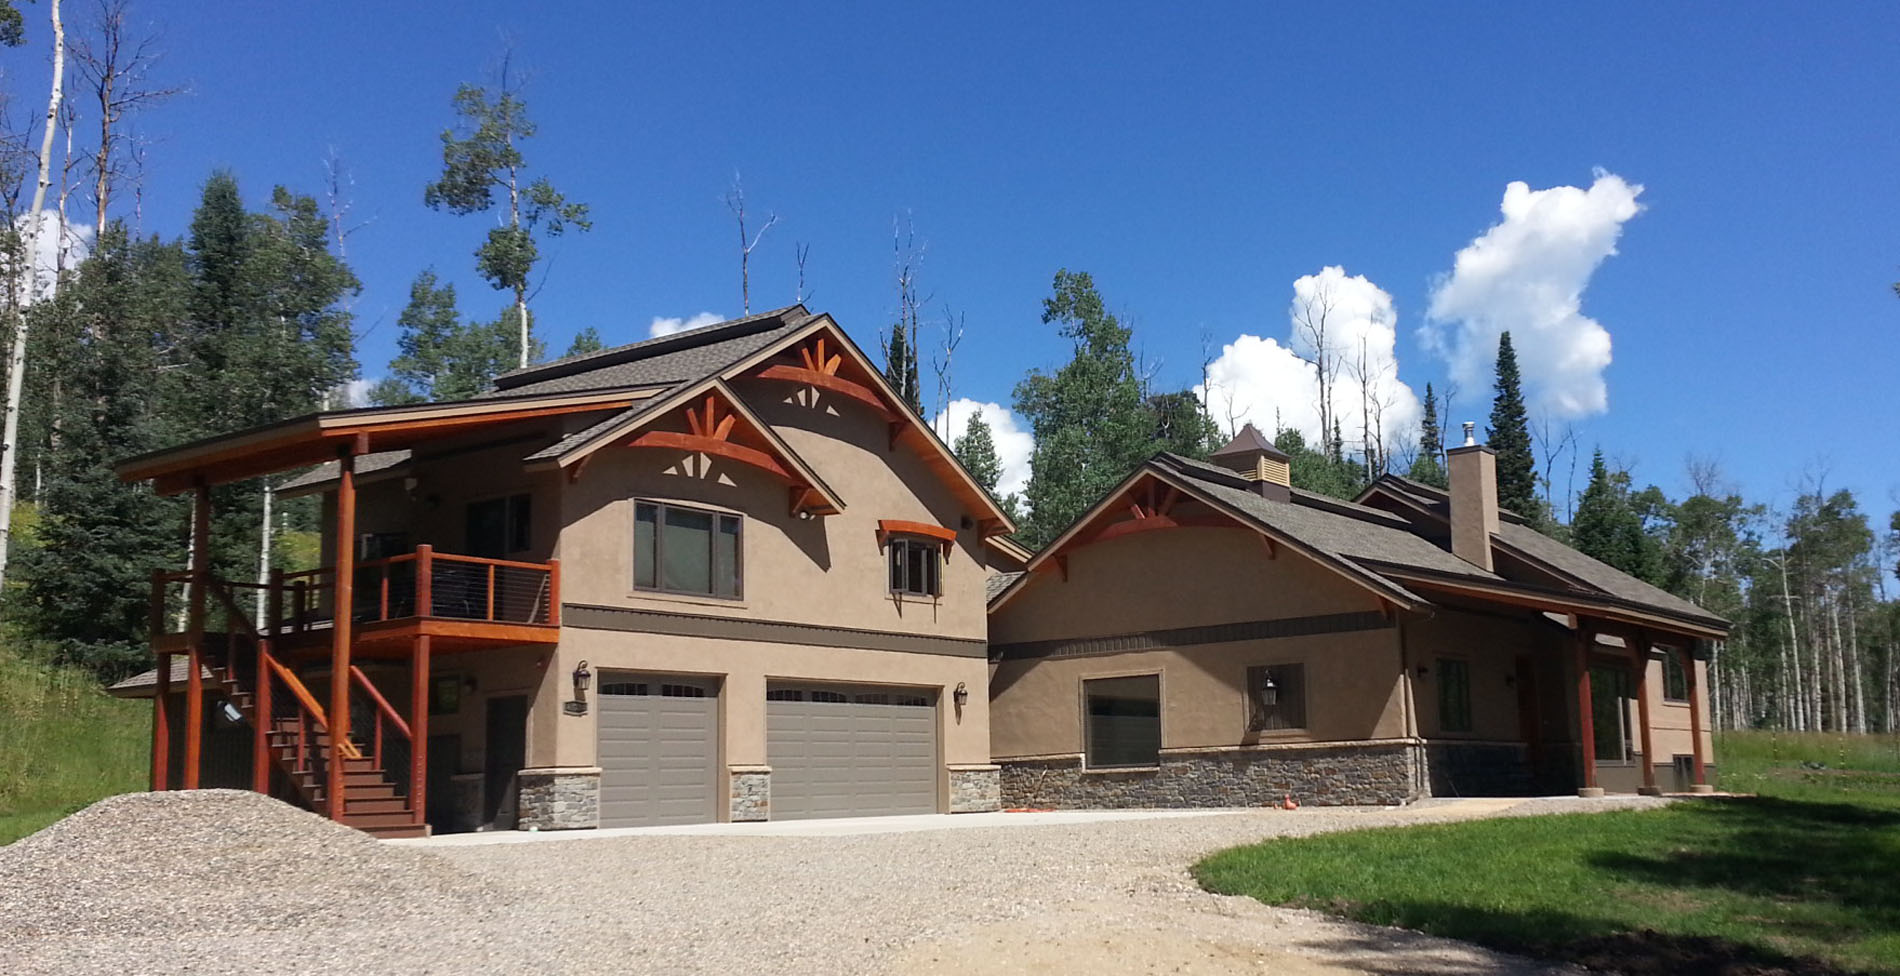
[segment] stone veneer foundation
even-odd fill
[[[949,765],[948,772],[950,792],[949,813],[993,812],[1002,808],[1001,767],[992,764]]]
[[[1130,808],[1234,807],[1279,805],[1287,796],[1306,805],[1396,805],[1430,795],[1422,751],[1416,743],[1402,742],[1333,746],[1245,747],[1238,749],[1163,753],[1156,768],[1085,770],[1081,757],[1047,760],[1001,761],[1001,800],[1005,807]]]
[[[598,828],[599,822],[599,787],[601,770],[597,767],[524,768],[518,775],[519,793],[517,828],[549,830]]]
[[[749,822],[766,821],[770,819],[770,785],[771,767],[762,765],[754,766],[729,766],[730,789],[729,800],[729,817],[731,822]]]

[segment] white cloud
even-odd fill
[[[1467,404],[1488,397],[1500,332],[1510,331],[1532,407],[1563,417],[1577,417],[1607,411],[1608,401],[1604,372],[1611,362],[1611,335],[1601,324],[1581,313],[1581,295],[1597,267],[1615,251],[1623,224],[1643,210],[1637,200],[1644,188],[1598,169],[1588,190],[1566,185],[1533,191],[1522,181],[1508,184],[1501,203],[1502,220],[1457,253],[1454,269],[1434,282],[1428,321],[1418,332],[1424,345],[1445,361]]]
[[[362,407],[368,405],[368,394],[377,381],[365,378],[359,378],[347,382],[342,390],[345,407],[352,408]]]
[[[666,317],[654,316],[649,327],[649,336],[655,338],[716,324],[725,320],[723,316],[709,312],[701,312],[688,318]]]
[[[1330,400],[1349,453],[1361,453],[1366,440],[1382,441],[1389,451],[1413,440],[1422,409],[1414,390],[1400,380],[1395,348],[1397,315],[1390,295],[1363,276],[1348,276],[1342,267],[1332,266],[1294,281],[1294,299],[1289,309],[1289,328],[1286,340],[1243,334],[1226,346],[1208,368],[1207,384],[1195,390],[1224,431],[1250,422],[1270,437],[1280,428],[1298,429],[1310,445],[1331,434],[1320,429],[1319,376],[1316,364],[1317,335],[1306,323],[1324,323],[1324,345],[1338,366],[1332,371]]]
[[[48,208],[40,213],[40,231],[34,236],[33,273],[30,291],[24,287],[20,293],[26,305],[51,297],[56,290],[58,272],[62,267],[69,271],[74,270],[90,255],[93,233],[90,225],[66,221],[62,234],[60,216],[57,210]],[[16,227],[25,230],[27,217],[21,215],[15,218]]]
[[[944,442],[951,445],[967,431],[971,417],[980,414],[990,427],[1002,468],[997,487],[998,495],[1020,494],[1025,490],[1030,472],[1030,459],[1034,449],[1033,435],[1021,427],[1017,417],[1008,409],[994,402],[979,402],[964,397],[950,402],[945,411],[933,420],[933,427]]]

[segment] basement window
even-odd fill
[[[1159,675],[1150,675],[1087,680],[1083,682],[1086,712],[1086,759],[1089,768],[1158,767],[1161,738]]]

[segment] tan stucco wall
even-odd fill
[[[1321,742],[1402,737],[1405,732],[1395,629],[1217,644],[1097,656],[1002,662],[991,682],[991,743],[997,759],[1083,754],[1083,682],[1089,679],[1153,673],[1161,674],[1162,749],[1202,749],[1285,742]],[[1249,666],[1304,663],[1307,729],[1260,733],[1249,730],[1246,676]]]
[[[966,511],[909,446],[891,450],[885,421],[852,403],[805,408],[787,384],[744,384],[741,396],[846,503],[841,514],[801,521],[790,514],[787,485],[764,471],[729,462],[715,462],[703,477],[696,458],[668,451],[603,449],[564,494],[561,549],[564,601],[699,615],[742,617],[861,629],[981,639],[986,635],[984,589],[987,555],[975,528],[961,528]],[[736,601],[639,592],[633,589],[633,509],[635,499],[668,500],[744,514],[744,598]],[[895,601],[889,593],[886,556],[876,537],[880,519],[918,520],[959,530],[958,540],[943,568],[941,599]]]
[[[1272,560],[1255,532],[1236,529],[1186,528],[1130,535],[1075,550],[1067,556],[1067,581],[1055,572],[1040,572],[991,617],[989,638],[993,644],[1116,634],[1182,627],[1381,609],[1376,597],[1311,560],[1284,549]]]
[[[1334,634],[1224,643],[1124,653],[1003,661],[992,679],[991,739],[999,759],[1083,753],[1082,681],[1090,678],[1161,672],[1163,749],[1228,747],[1265,742],[1331,741],[1405,736],[1406,731],[1397,628]],[[1110,635],[1186,627],[1379,609],[1377,599],[1312,561],[1284,549],[1272,560],[1255,533],[1229,529],[1193,528],[1136,534],[1077,549],[1068,558],[1068,579],[1042,573],[991,618],[992,644]],[[1307,730],[1260,734],[1249,732],[1245,680],[1250,665],[1305,663]]]
[[[1691,722],[1691,707],[1688,701],[1666,701],[1663,696],[1664,683],[1662,661],[1652,658],[1647,669],[1647,680],[1651,695],[1651,724],[1654,761],[1663,764],[1670,764],[1675,756],[1692,754],[1693,744],[1690,734]],[[1705,760],[1712,763],[1714,758],[1711,718],[1708,708],[1706,662],[1696,661],[1695,693],[1700,701],[1702,722],[1701,729]]]
[[[1418,729],[1424,737],[1502,742],[1523,742],[1518,681],[1518,657],[1529,656],[1534,666],[1540,725],[1545,742],[1563,741],[1568,712],[1563,709],[1563,655],[1568,649],[1558,633],[1524,620],[1442,609],[1427,617],[1406,622],[1406,640],[1418,710]],[[1440,659],[1461,659],[1467,663],[1471,702],[1472,729],[1467,732],[1446,732],[1440,724]]]

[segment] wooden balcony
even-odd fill
[[[438,654],[520,644],[552,644],[560,638],[559,562],[521,562],[437,552],[425,545],[403,555],[357,563],[353,572],[351,644],[358,656],[397,658],[408,656],[414,637],[431,636]],[[272,637],[283,655],[294,658],[305,652],[328,652],[335,623],[335,567],[322,567],[302,572],[274,574],[269,584],[218,581],[219,586],[236,595],[261,595],[261,632]],[[154,648],[183,651],[189,638],[178,620],[164,611],[177,605],[191,578],[190,572],[161,573],[154,577],[153,614]]]

